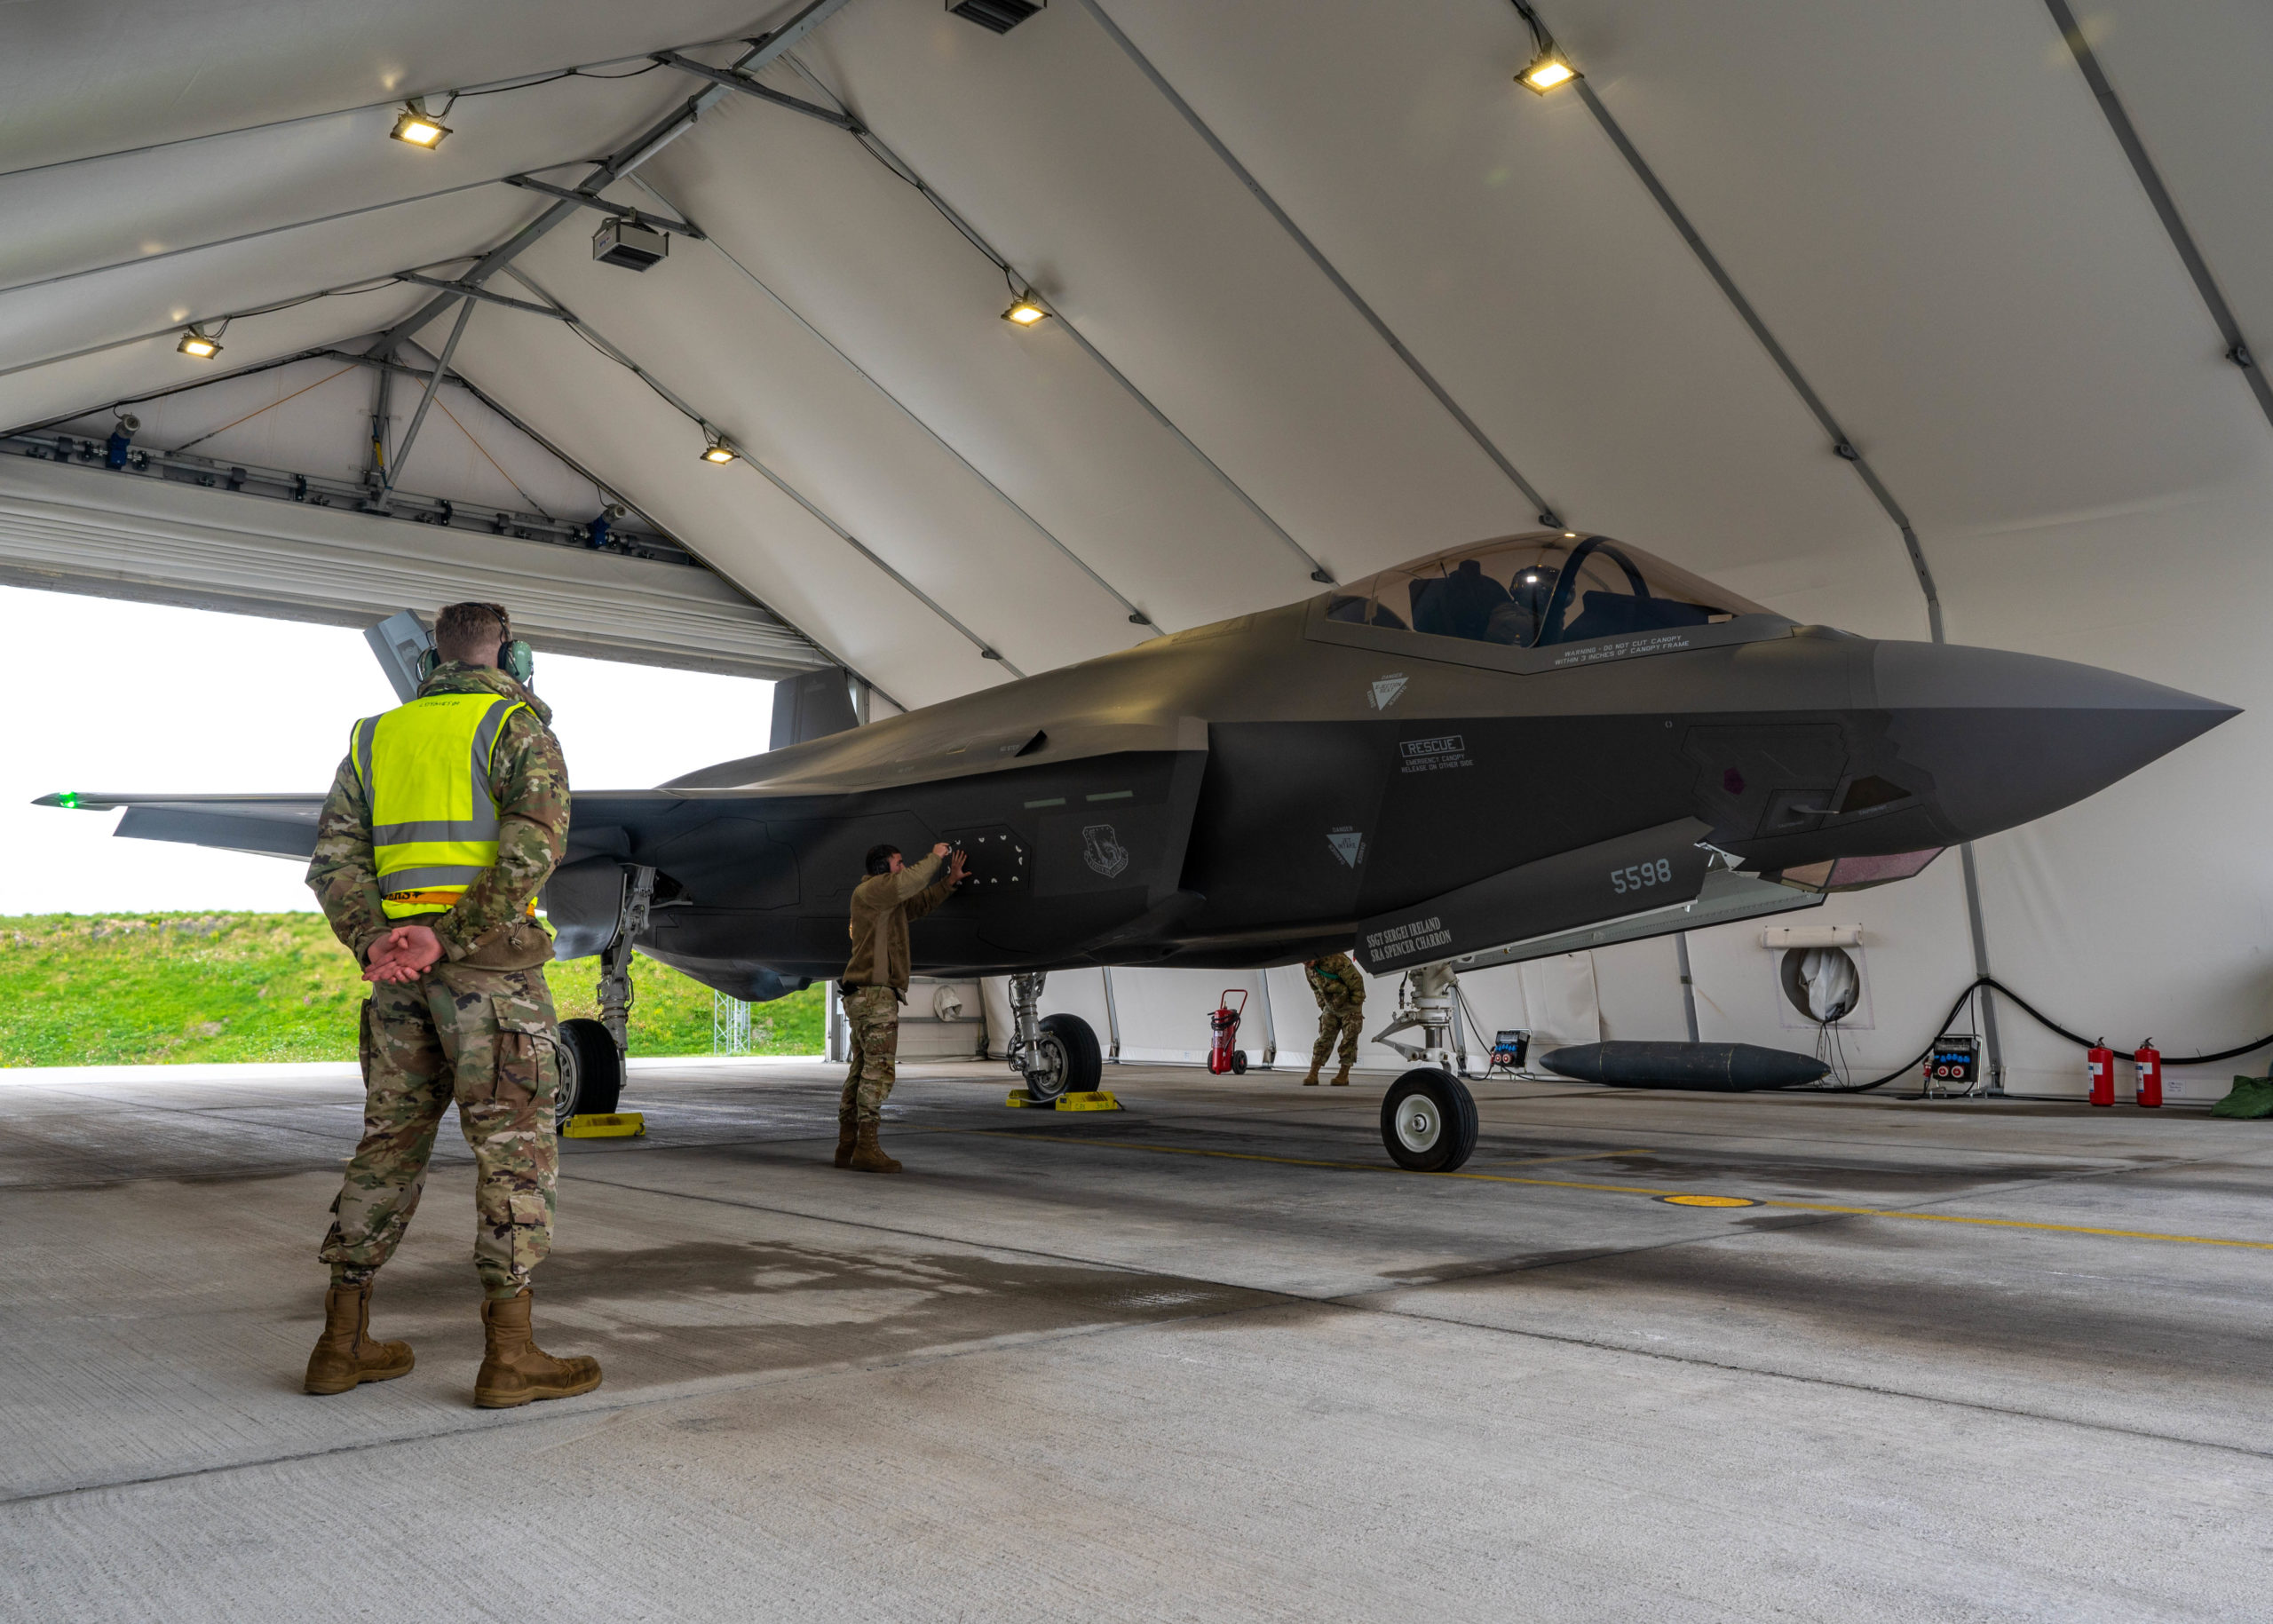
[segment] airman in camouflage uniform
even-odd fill
[[[909,984],[911,959],[908,925],[943,903],[963,878],[964,855],[940,843],[929,855],[907,865],[897,846],[877,845],[866,855],[867,875],[852,891],[849,931],[852,947],[839,990],[851,1035],[850,1066],[841,1097],[836,1166],[865,1171],[898,1172],[901,1164],[883,1152],[877,1141],[882,1106],[895,1082],[899,1009]]]
[[[418,694],[494,693],[521,701],[499,731],[487,781],[498,814],[497,858],[447,910],[391,919],[382,908],[367,789],[352,757],[342,764],[321,814],[308,882],[340,941],[371,968],[372,994],[362,1009],[359,1050],[367,1088],[363,1135],[347,1169],[319,1256],[332,1268],[326,1335],[309,1367],[308,1390],[333,1392],[409,1370],[408,1345],[372,1343],[366,1335],[371,1279],[392,1254],[418,1203],[440,1120],[453,1101],[476,1162],[477,1228],[472,1258],[483,1287],[491,1348],[477,1382],[477,1402],[492,1406],[590,1390],[600,1374],[590,1359],[552,1360],[528,1343],[529,1274],[550,1251],[558,1156],[552,1116],[558,1074],[555,1016],[542,967],[553,957],[550,939],[532,915],[534,899],[563,855],[569,820],[569,783],[547,706],[509,676],[486,664],[446,661],[422,685]],[[408,925],[431,929],[442,956],[414,974],[382,973]]]
[[[1320,1010],[1320,1022],[1311,1065],[1303,1086],[1318,1086],[1326,1058],[1339,1042],[1339,1068],[1329,1086],[1347,1086],[1361,1034],[1365,986],[1362,976],[1347,954],[1337,952],[1325,957],[1305,961],[1305,974]]]

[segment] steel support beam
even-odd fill
[[[466,280],[455,281],[432,277],[414,271],[399,273],[399,280],[446,291],[449,297],[439,302],[437,311],[447,308],[452,297],[480,301],[573,323],[575,318],[561,307],[516,299],[492,292]]]
[[[1217,479],[1254,517],[1302,560],[1311,579],[1321,584],[1334,584],[1335,575],[1285,528],[1265,509],[1124,373],[1097,348],[1071,319],[1051,306],[1051,312],[1068,337]],[[1010,280],[1032,287],[1030,280],[1019,277],[1007,259],[934,188],[869,128],[861,127],[855,137],[881,162],[917,192],[960,234]],[[818,91],[841,103],[841,99],[799,59],[788,58],[789,66]]]
[[[701,113],[717,105],[729,92],[725,86],[713,85],[668,115],[590,170],[574,191],[596,194],[637,169],[691,128]],[[536,218],[483,256],[464,275],[462,282],[478,288],[528,248],[584,206],[581,201],[558,201]],[[789,23],[756,41],[733,66],[752,75],[791,49],[850,0],[812,0]],[[375,351],[385,353],[440,314],[446,303],[439,297],[382,334]]]
[[[2045,0],[2049,12],[2221,336],[2226,359],[2242,369],[2248,386],[2269,424],[2273,425],[2273,384],[2249,346],[2237,320],[2122,104],[2065,0]]]
[[[736,462],[751,467],[812,518],[970,643],[983,658],[998,663],[1015,678],[1026,675],[998,650],[744,447],[736,447]],[[709,429],[709,421],[695,408],[587,323],[577,320],[571,324],[600,353],[645,382],[656,395],[693,421]],[[542,297],[551,297],[521,271],[516,268],[508,273]]]
[[[1505,478],[1525,496],[1539,524],[1559,531],[1566,522],[1414,354],[1150,61],[1107,15],[1097,0],[1078,0],[1089,15],[1311,262]]]
[[[1849,464],[1900,534],[1926,605],[1931,642],[1945,642],[1944,618],[1936,585],[1914,529],[1899,503],[1765,323],[1581,73],[1571,83],[1597,123],[1718,289],[1831,440],[1833,453]],[[1963,889],[1976,975],[1989,974],[1984,922],[1971,843],[1961,847]],[[1553,36],[1528,0],[1509,0],[1528,26],[1540,50],[1554,47]],[[1984,1032],[1992,1076],[2001,1076],[2001,1061],[1993,1019],[1989,1019]]]
[[[685,220],[649,215],[629,206],[606,202],[595,195],[541,181],[525,174],[503,177],[503,183],[519,188],[543,193],[657,231],[702,241],[704,234],[700,229]]]
[[[470,296],[461,303],[457,318],[439,356],[398,450],[387,470],[380,492],[381,503],[392,491],[402,468],[407,463],[443,378],[448,369],[478,301]]]
[[[859,134],[864,127],[846,114],[832,110],[765,86],[744,73],[701,63],[672,51],[656,53],[652,59],[751,96],[799,113],[851,133]]]
[[[710,246],[772,304],[826,347],[1004,504],[1055,548],[1127,612],[1129,622],[1159,630],[1152,617],[1117,589],[1023,505],[994,481],[935,428],[820,330],[720,242],[710,239]],[[676,210],[679,206],[645,179],[635,177],[632,183]]]

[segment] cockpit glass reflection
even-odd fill
[[[1455,550],[1352,583],[1330,599],[1327,614],[1335,620],[1521,648],[1531,648],[1723,622],[1739,615],[1771,612],[1634,547],[1602,536],[1518,538]]]

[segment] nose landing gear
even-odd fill
[[[1453,1002],[1457,995],[1457,976],[1448,963],[1422,966],[1407,973],[1397,1018],[1373,1039],[1419,1065],[1400,1076],[1384,1097],[1380,1122],[1384,1146],[1398,1166],[1415,1171],[1449,1172],[1461,1166],[1473,1152],[1480,1127],[1473,1097],[1459,1075],[1465,1056],[1455,1054],[1452,1040]],[[1419,1045],[1397,1042],[1392,1034],[1419,1027],[1422,1039]]]
[[[1024,1078],[1027,1095],[1037,1102],[1053,1102],[1064,1095],[1097,1090],[1102,1076],[1102,1055],[1093,1029],[1081,1018],[1065,1013],[1040,1017],[1037,1002],[1047,972],[1031,972],[1011,975],[1009,986],[1013,1013],[1013,1032],[1007,1048],[1009,1066]]]

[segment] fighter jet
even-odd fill
[[[890,841],[914,853],[945,840],[968,853],[969,882],[913,933],[920,973],[1011,977],[1010,1062],[1038,1101],[1097,1085],[1100,1050],[1084,1022],[1036,1008],[1046,972],[1082,966],[1258,967],[1350,948],[1374,974],[1409,972],[1407,1018],[1426,1037],[1383,1105],[1383,1143],[1402,1166],[1456,1168],[1475,1143],[1475,1105],[1443,1061],[1458,972],[1818,904],[1826,894],[1913,876],[1944,849],[2037,819],[2096,792],[2237,714],[2231,707],[2090,666],[1997,650],[1874,639],[1794,621],[1610,537],[1539,532],[1450,550],[1316,595],[856,728],[840,673],[815,673],[779,693],[777,748],[643,790],[576,794],[567,856],[543,899],[564,959],[602,954],[612,1040],[573,1031],[562,1111],[613,1109],[633,948],[733,996],[764,1001],[842,972],[849,898],[867,847]],[[129,811],[118,834],[307,857],[320,797],[78,795],[49,803]]]

